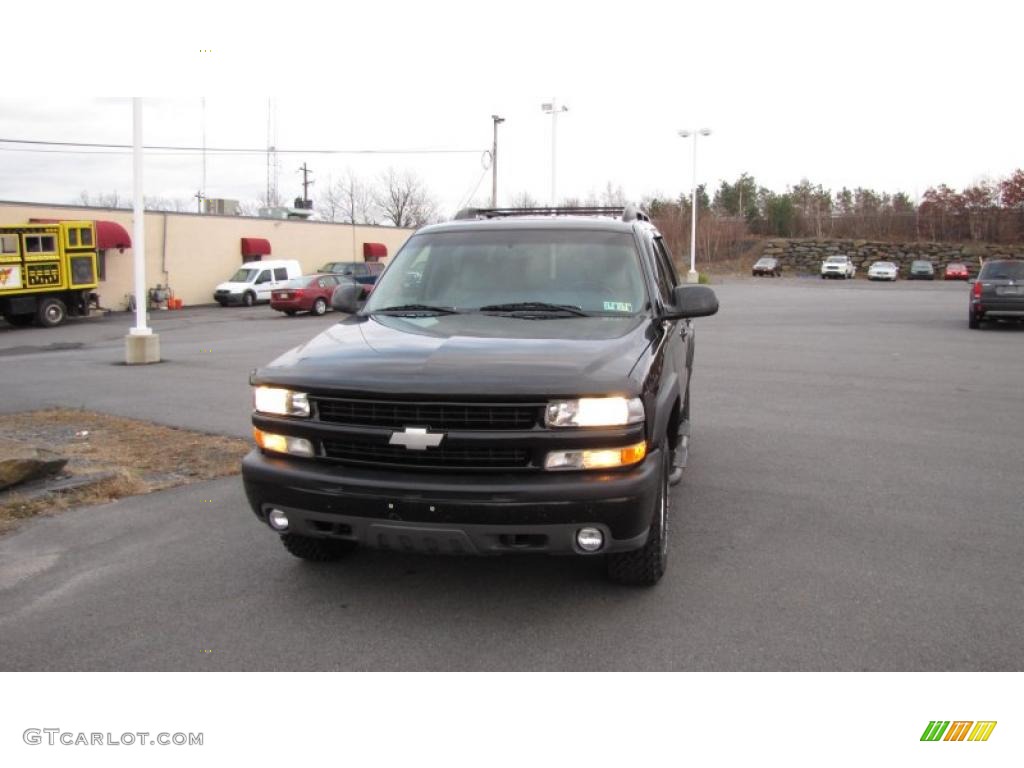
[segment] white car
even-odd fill
[[[868,271],[868,276],[869,280],[886,280],[895,281],[898,276],[898,268],[895,263],[886,261],[877,261],[872,264]]]
[[[855,277],[856,268],[851,259],[848,255],[832,255],[822,262],[821,271],[821,275],[822,279],[829,278],[841,278],[846,279]]]

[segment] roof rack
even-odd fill
[[[650,221],[649,216],[634,205],[631,204],[624,206],[545,207],[507,208],[464,208],[455,215],[455,220],[486,219],[525,216],[605,216],[619,218],[624,221]]]

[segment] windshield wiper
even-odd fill
[[[518,302],[511,303],[488,305],[480,307],[478,311],[485,312],[513,312],[526,311],[563,312],[578,316],[589,316],[589,314],[576,305],[559,304],[555,304],[543,302]]]
[[[374,310],[371,314],[375,313],[390,312],[432,312],[442,314],[459,314],[459,311],[451,307],[447,307],[413,303],[409,304],[397,305]]]

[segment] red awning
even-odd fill
[[[386,258],[388,254],[386,245],[381,243],[367,242],[363,242],[363,253],[365,261],[377,261],[383,258]]]
[[[95,223],[97,242],[97,249],[102,250],[115,248],[119,249],[128,248],[132,246],[131,238],[123,226],[115,222],[98,220],[93,223]]]
[[[271,255],[271,246],[269,240],[262,238],[257,238],[243,237],[241,240],[241,253],[243,257]]]

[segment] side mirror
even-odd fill
[[[716,314],[719,308],[717,297],[713,290],[707,286],[697,285],[679,285],[674,290],[674,306],[669,308],[666,314],[666,319],[677,319],[708,316]]]
[[[356,312],[358,308],[358,301],[361,295],[361,286],[353,282],[345,282],[335,288],[332,294],[331,303],[333,309],[340,312],[351,314]]]

